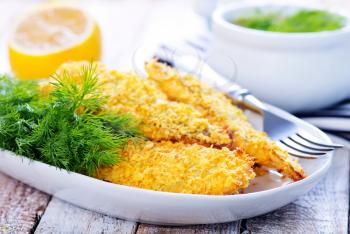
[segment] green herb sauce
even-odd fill
[[[257,11],[254,15],[248,16],[244,16],[233,20],[234,24],[249,28],[254,29],[273,32],[288,32],[292,33],[297,32],[314,32],[329,31],[339,29],[345,26],[346,21],[345,17],[324,11],[318,10],[302,10],[290,15],[284,15],[278,12],[262,13],[261,11]]]

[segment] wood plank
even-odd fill
[[[250,233],[262,233],[266,234],[271,233],[296,233],[348,233],[349,191],[349,149],[340,149],[335,155],[330,171],[321,183],[317,185],[314,189],[294,202],[274,212],[258,217],[246,220],[242,222],[243,230],[247,230]],[[340,143],[349,144],[344,141]]]
[[[184,226],[171,227],[169,226],[160,226],[145,224],[140,224],[137,231],[137,234],[189,234],[194,233],[199,234],[203,233],[207,234],[216,233],[226,234],[227,233],[234,234],[239,233],[240,229],[240,222],[233,222],[229,223],[219,224],[208,225],[204,225]]]
[[[50,199],[50,196],[26,185],[5,175],[0,173],[0,233],[27,233],[31,232],[36,225],[44,211]]]
[[[106,234],[111,233],[122,233],[126,234],[131,233],[135,233],[137,227],[137,223],[121,220],[91,211],[80,208],[65,202],[54,197],[49,204],[35,232],[37,234],[46,233],[80,233],[89,234],[102,233]]]

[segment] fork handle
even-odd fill
[[[264,114],[264,113],[267,109],[266,105],[264,104],[258,99],[253,95],[251,93],[247,93],[247,94],[243,96],[243,103],[244,107],[245,107],[253,111],[257,112],[262,115]]]
[[[239,85],[235,84],[231,84],[230,86],[226,87],[223,91],[232,99],[235,104],[244,108],[246,108],[262,115],[263,115],[265,110],[267,110],[267,107],[261,101],[251,94],[249,90],[240,87]]]

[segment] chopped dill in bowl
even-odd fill
[[[341,28],[345,26],[346,21],[345,17],[332,13],[320,10],[301,10],[289,15],[286,15],[280,12],[272,12],[264,13],[258,10],[255,14],[248,16],[242,16],[234,19],[232,23],[241,26],[249,28],[254,29],[273,32],[288,32],[292,33],[299,32],[316,32],[336,30]]]

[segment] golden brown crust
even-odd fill
[[[193,106],[183,103],[168,100],[167,96],[160,90],[154,82],[139,77],[132,73],[126,74],[121,74],[111,70],[112,77],[107,80],[101,79],[103,83],[103,91],[110,97],[106,108],[131,113],[140,121],[140,125],[145,135],[150,139],[157,141],[165,140],[178,141],[185,139],[195,139],[191,142],[197,142],[206,145],[226,145],[230,143],[229,137],[223,128],[209,123],[208,119],[204,117],[200,111],[196,110]]]
[[[111,168],[102,168],[99,172],[98,178],[115,183],[160,191],[196,194],[225,195],[238,193],[242,189],[246,188],[255,176],[252,166],[255,162],[241,150],[231,151],[226,148],[220,150],[195,144],[188,145],[180,142],[176,143],[168,142],[149,142],[141,147],[130,146],[123,154],[125,161]]]
[[[279,171],[294,180],[299,180],[305,177],[302,167],[283,150],[270,140],[266,134],[255,130],[247,120],[247,118],[239,108],[233,105],[231,100],[222,93],[217,91],[189,75],[182,75],[165,65],[153,61],[146,64],[146,69],[151,80],[156,82],[159,88],[167,95],[169,99],[191,105],[203,114],[201,115],[208,119],[210,124],[217,126],[222,126],[232,138],[232,143],[228,147],[236,146],[240,147],[255,158],[258,163],[265,166],[273,168]]]

